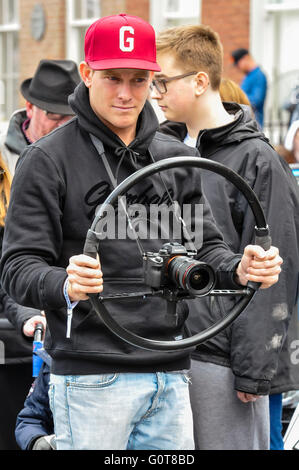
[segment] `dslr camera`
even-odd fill
[[[198,296],[205,296],[214,288],[216,281],[216,276],[214,270],[207,264],[195,259],[196,252],[188,252],[184,246],[176,242],[170,242],[164,244],[158,253],[147,252],[144,257],[144,276],[145,284],[153,289],[166,289],[179,291]]]

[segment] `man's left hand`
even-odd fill
[[[261,283],[260,288],[265,289],[270,287],[278,282],[280,271],[281,273],[281,265],[283,261],[279,254],[279,250],[275,247],[271,247],[268,251],[264,251],[260,246],[254,245],[249,245],[245,247],[243,256],[236,270],[237,280],[240,284],[244,286],[250,281]]]
[[[23,326],[23,334],[28,337],[33,337],[34,335],[35,329],[38,323],[42,323],[45,331],[46,327],[46,319],[44,315],[35,315],[26,321]]]

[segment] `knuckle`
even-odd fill
[[[66,268],[67,273],[74,273],[76,270],[76,266],[74,264],[70,264],[69,266],[68,264],[67,270]]]

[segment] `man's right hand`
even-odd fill
[[[72,302],[89,299],[87,294],[95,294],[103,292],[103,275],[101,269],[100,261],[86,255],[80,254],[82,255],[77,255],[70,258],[68,267],[66,269],[68,276],[68,293],[69,297]]]

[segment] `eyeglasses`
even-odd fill
[[[44,110],[43,111],[49,120],[58,121],[59,121],[63,119],[68,116],[70,117],[73,115],[60,114],[54,113]]]
[[[153,80],[152,83],[152,84],[157,90],[160,94],[165,94],[167,91],[167,83],[171,82],[171,81],[180,79],[193,75],[197,74],[196,70],[192,72],[186,73],[181,75],[173,76],[175,77],[163,78],[158,78]]]

